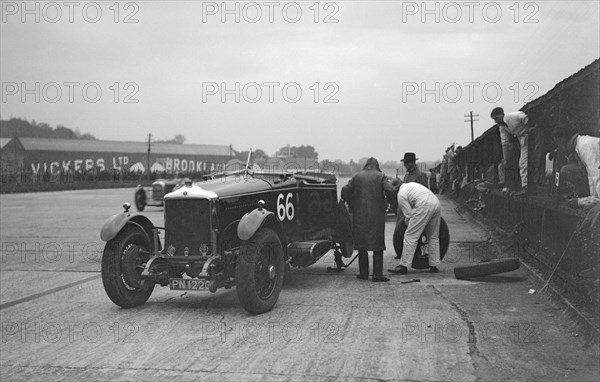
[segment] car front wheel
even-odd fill
[[[108,297],[117,305],[125,308],[129,308],[144,304],[150,296],[154,288],[154,284],[144,289],[141,284],[141,276],[145,263],[149,260],[151,247],[149,239],[140,226],[128,224],[116,237],[107,242],[102,257],[101,272],[103,284]]]
[[[135,202],[136,208],[139,212],[143,211],[146,205],[146,196],[144,191],[142,190],[138,190],[135,194]]]
[[[283,247],[277,234],[269,228],[260,228],[252,237],[241,244],[240,253],[236,267],[237,293],[240,303],[248,312],[255,314],[265,313],[273,308],[277,301],[283,285],[285,265]]]

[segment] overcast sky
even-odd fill
[[[1,33],[2,119],[17,117],[80,129],[101,139],[143,141],[150,132],[157,139],[170,139],[182,133],[189,143],[232,145],[237,151],[259,148],[271,155],[283,145],[313,145],[322,159],[345,160],[373,156],[383,161],[401,159],[405,151],[414,151],[421,160],[438,160],[449,144],[468,145],[471,130],[464,116],[470,111],[479,114],[475,137],[491,126],[490,110],[497,105],[511,112],[550,90],[554,85],[600,57],[599,1],[543,1],[426,2],[394,1],[270,2],[228,2],[224,10],[223,2],[157,1],[115,2],[29,3],[2,1]]]

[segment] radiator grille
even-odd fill
[[[165,201],[165,228],[166,230],[165,247],[172,245],[177,249],[174,255],[183,256],[185,247],[189,248],[189,255],[208,255],[200,252],[200,248],[204,243],[204,248],[208,247],[209,255],[211,248],[210,212],[209,201],[206,199],[170,199]]]
[[[158,184],[154,184],[152,187],[152,196],[154,200],[162,200],[165,194],[165,190],[163,189],[162,185]]]

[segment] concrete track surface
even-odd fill
[[[388,284],[357,280],[357,263],[341,273],[326,273],[326,268],[333,265],[333,255],[327,255],[310,268],[293,270],[293,281],[284,288],[273,311],[253,317],[240,307],[235,289],[209,292],[176,292],[158,286],[146,305],[126,311],[114,305],[105,294],[100,276],[100,260],[104,243],[99,240],[100,228],[107,217],[122,210],[121,203],[133,200],[133,190],[123,189],[8,195],[0,195],[1,226],[0,301],[1,336],[0,373],[1,381],[104,380],[326,381],[335,380],[358,381],[504,381],[600,381],[599,348],[588,344],[561,311],[541,295],[527,293],[537,286],[524,269],[471,281],[455,280],[452,267],[501,256],[488,244],[485,230],[456,211],[454,203],[442,197],[443,215],[451,230],[451,246],[438,274],[413,270],[406,276],[391,275]],[[387,248],[384,269],[395,266],[392,238],[394,218],[390,216],[386,226]],[[163,226],[162,208],[149,207],[145,214],[157,225]],[[400,284],[418,277],[419,283]]]

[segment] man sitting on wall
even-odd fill
[[[559,196],[566,199],[577,198],[590,196],[590,191],[587,173],[585,167],[578,161],[574,155],[569,155],[568,163],[560,168],[560,174],[558,192]]]
[[[446,149],[443,160],[442,167],[440,187],[440,194],[444,193],[449,186],[452,191],[454,183],[458,176],[454,148],[454,144]]]
[[[477,183],[475,188],[478,193],[478,202],[477,206],[474,210],[478,211],[486,207],[484,199],[484,195],[490,192],[490,190],[498,187],[498,177],[497,164],[491,161],[481,182]]]
[[[428,170],[430,171],[429,181],[429,187],[431,191],[435,194],[439,193],[438,192],[438,187],[437,178],[438,174],[435,169],[436,168],[432,168]]]

